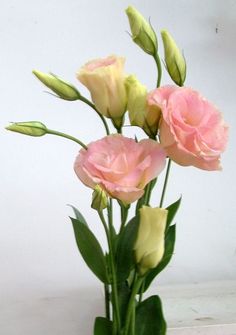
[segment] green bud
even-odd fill
[[[56,75],[43,73],[39,71],[35,70],[33,70],[33,74],[46,86],[52,90],[54,92],[62,99],[72,101],[81,99],[80,98],[80,94],[78,90],[71,84],[57,77]]]
[[[129,113],[129,117],[131,125],[136,126],[138,126],[142,128],[145,123],[146,113],[146,108],[147,90],[145,86],[140,83],[138,79],[133,75],[131,75],[126,78],[125,82],[126,90],[127,90],[128,102],[127,109]]]
[[[156,136],[158,129],[159,122],[161,111],[157,106],[148,104],[148,95],[146,87],[140,83],[138,79],[133,75],[129,75],[126,79],[125,83],[127,92],[128,99],[128,103],[127,108],[129,115],[130,125],[137,126],[143,129],[148,136],[152,138]]]
[[[32,121],[28,122],[23,122],[13,123],[4,129],[6,129],[15,132],[17,132],[26,135],[38,137],[47,134],[47,130],[46,126],[42,123],[37,121]]]
[[[158,48],[157,43],[157,38],[155,33],[152,27],[149,22],[148,23],[142,15],[134,8],[134,7],[130,6],[126,9],[126,13],[128,17],[133,41],[138,45],[147,53],[154,56],[156,53]]]
[[[174,40],[167,30],[162,30],[161,33],[162,38],[164,47],[165,57],[165,61],[167,69],[168,72],[170,76],[175,83],[180,86],[183,86],[184,82],[186,78],[186,63],[182,53],[181,52],[176,44]]]
[[[108,204],[107,195],[105,191],[98,185],[96,185],[93,192],[92,197],[92,202],[91,207],[96,210],[99,211],[101,211],[106,208]]]

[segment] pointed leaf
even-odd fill
[[[173,203],[165,209],[169,210],[168,211],[167,222],[166,227],[166,231],[167,231],[173,220],[176,214],[181,203],[182,197],[180,197],[177,201]]]
[[[152,296],[140,303],[138,306],[136,310],[136,319],[135,330],[136,328],[135,334],[138,335],[165,335],[166,333],[166,323],[163,314],[161,301],[159,297],[157,296]]]
[[[106,266],[106,262],[104,254],[100,245],[96,238],[87,225],[80,221],[76,219],[71,218],[74,230],[77,245],[82,256],[84,260],[93,273],[104,283],[108,283],[108,279]]]
[[[108,320],[107,318],[101,317],[96,317],[94,327],[94,335],[112,335],[112,321]]]
[[[77,208],[72,205],[68,205],[73,209],[74,215],[75,213],[75,218],[86,225],[87,225],[87,224],[86,220],[82,214]]]
[[[116,261],[117,273],[117,278],[119,282],[125,281],[128,277],[130,272],[135,265],[134,256],[134,244],[136,240],[137,233],[139,224],[139,218],[140,217],[136,216],[134,218],[130,220],[128,224],[125,227],[119,237],[117,248],[117,257]]]
[[[167,266],[171,259],[174,251],[175,242],[176,232],[176,225],[171,225],[166,235],[165,240],[165,248],[164,255],[161,261],[157,266],[157,267],[150,271],[147,275],[145,279],[144,293],[146,291],[155,277]]]

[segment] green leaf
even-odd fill
[[[169,210],[168,211],[167,222],[166,227],[166,231],[168,230],[176,214],[181,203],[182,197],[180,197],[177,201],[173,203],[165,209]]]
[[[84,260],[93,273],[104,283],[108,283],[108,279],[106,266],[106,262],[104,254],[100,245],[96,238],[89,228],[84,223],[77,219],[71,218],[72,224],[73,224],[74,232],[78,248]]]
[[[136,311],[136,315],[135,334],[138,335],[165,335],[166,333],[166,323],[163,314],[161,301],[159,297],[157,296],[152,296],[140,303],[138,306]]]
[[[101,317],[96,317],[94,327],[94,335],[112,335],[112,321],[108,320],[107,318]]]
[[[78,220],[86,225],[87,225],[86,219],[84,217],[78,209],[72,205],[69,205],[73,210],[74,213],[77,220]]]
[[[135,243],[138,230],[139,222],[139,218],[140,217],[136,216],[130,220],[121,233],[119,237],[117,248],[116,259],[117,276],[118,282],[120,282],[125,281],[128,277],[130,272],[135,265],[134,254],[134,243]]]
[[[146,291],[155,277],[167,266],[171,259],[174,251],[175,242],[176,232],[176,225],[171,225],[173,226],[170,226],[165,238],[165,250],[164,255],[161,261],[157,266],[157,267],[150,271],[147,275],[145,279],[144,293]]]

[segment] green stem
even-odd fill
[[[168,162],[165,178],[163,188],[161,198],[159,207],[162,207],[163,205],[165,195],[168,181],[170,170],[171,164],[171,160],[169,157]]]
[[[50,134],[66,138],[67,139],[71,140],[77,143],[81,146],[86,150],[87,150],[87,147],[83,142],[76,138],[70,135],[64,133],[49,129],[47,129],[47,134]]]
[[[115,335],[119,334],[121,322],[120,321],[119,305],[118,298],[117,280],[116,275],[114,254],[112,236],[113,236],[112,215],[112,208],[111,204],[108,208],[108,216],[109,230],[108,228],[103,214],[102,211],[98,211],[101,220],[105,229],[106,234],[109,248],[110,270],[111,270],[112,278],[112,293],[114,313],[113,331],[113,335]]]
[[[144,204],[142,204],[148,206],[150,201],[151,192],[152,186],[150,181],[146,188],[145,193]]]
[[[135,303],[136,303],[135,299],[140,287],[142,283],[143,279],[142,277],[139,277],[136,281],[133,286],[132,291],[129,302],[127,310],[125,325],[124,330],[124,335],[134,335],[136,334],[131,334],[129,333],[130,325],[132,318],[133,313],[135,308]],[[132,329],[134,328],[133,326]]]
[[[155,62],[157,66],[158,77],[157,80],[157,84],[156,86],[157,88],[160,87],[162,75],[162,70],[161,61],[159,56],[157,52],[156,52],[153,57],[154,57]]]
[[[110,133],[109,128],[105,119],[103,115],[99,113],[99,112],[96,108],[94,104],[89,101],[88,99],[81,95],[80,94],[79,100],[80,100],[88,105],[93,109],[95,110],[98,115],[101,119],[104,125],[106,132],[107,135],[111,134]]]
[[[131,334],[134,335],[135,335],[135,329],[136,313],[135,314],[136,310],[135,312],[136,307],[134,302],[133,307],[131,319],[131,328],[130,326],[131,330]]]
[[[119,234],[121,234],[126,223],[127,218],[128,214],[128,212],[129,208],[127,207],[126,207],[120,203],[121,215],[121,225],[120,227]]]
[[[113,217],[113,202],[111,198],[110,200],[110,204],[108,207],[108,219],[110,238],[110,250],[111,262],[112,282],[112,289],[114,308],[114,312],[116,316],[117,327],[118,329],[118,333],[119,335],[121,325],[120,314],[118,296],[118,289],[116,273],[115,264],[114,248],[113,241],[114,234]]]
[[[105,300],[105,314],[107,319],[110,320],[110,297],[109,286],[108,284],[104,284]]]
[[[122,134],[122,127],[118,128],[117,127],[117,132],[118,134]]]
[[[142,302],[143,294],[145,286],[145,278],[144,278],[140,289],[139,302],[139,304]]]

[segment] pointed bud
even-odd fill
[[[168,211],[164,209],[160,208],[152,208],[147,206],[143,206],[140,210],[140,221],[137,238],[134,249],[135,249],[135,256],[139,271],[140,275],[144,275],[151,269],[156,267],[160,262],[164,254],[165,232]]]
[[[167,69],[168,72],[173,81],[179,86],[183,86],[184,83],[186,78],[186,63],[182,53],[181,52],[176,44],[174,40],[167,30],[162,30],[161,33],[162,38],[164,47],[165,55],[165,61]]]
[[[42,123],[37,121],[33,121],[29,122],[23,122],[13,123],[4,129],[6,129],[15,132],[17,132],[26,135],[37,137],[47,134],[47,130],[46,126]]]
[[[78,90],[71,84],[66,82],[55,75],[53,74],[48,74],[40,72],[41,71],[34,70],[33,73],[43,84],[49,88],[54,92],[62,99],[72,101],[81,99],[80,98],[80,94]]]
[[[128,99],[128,104],[127,108],[129,113],[129,117],[131,125],[141,127],[145,132],[148,136],[153,138],[156,136],[158,128],[160,116],[161,113],[160,108],[157,108],[149,103],[149,95],[145,86],[140,83],[136,76],[132,75],[126,78],[126,87]]]
[[[157,38],[155,33],[152,27],[149,22],[148,23],[142,15],[134,8],[134,7],[130,6],[126,9],[126,13],[128,17],[133,41],[138,45],[147,53],[154,56],[156,53],[158,48],[157,43]]]
[[[131,75],[126,78],[125,83],[127,94],[128,100],[127,109],[129,113],[129,117],[131,125],[136,126],[138,126],[142,128],[145,123],[145,116],[147,92],[147,90],[145,86],[141,84],[135,75]]]
[[[92,202],[91,207],[96,210],[99,211],[101,211],[106,208],[108,204],[107,195],[105,191],[98,185],[96,185],[93,192],[92,197]]]

